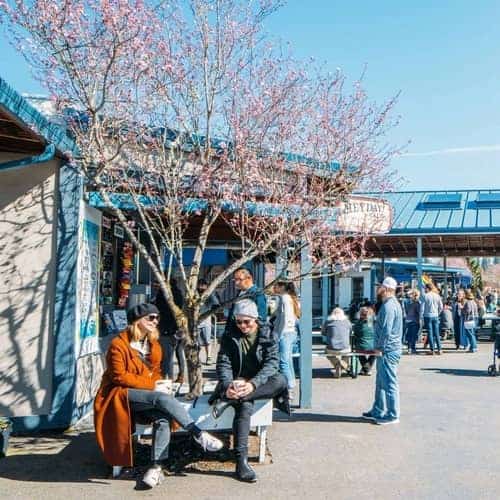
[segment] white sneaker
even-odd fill
[[[199,437],[194,436],[194,440],[202,447],[204,451],[213,452],[219,451],[223,447],[223,443],[218,439],[207,432],[203,430],[199,436]]]
[[[377,425],[386,425],[399,424],[400,420],[397,418],[391,418],[383,417],[379,419],[374,420]]]
[[[153,466],[148,469],[145,473],[142,479],[143,483],[147,485],[149,488],[153,488],[162,482],[164,478],[163,473],[161,467]]]

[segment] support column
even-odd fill
[[[322,323],[326,320],[329,312],[330,294],[330,278],[327,273],[327,270],[323,270],[321,278],[322,304]]]
[[[416,244],[417,242],[417,287],[422,297],[423,293],[422,269],[423,266],[422,245],[422,239],[421,237],[417,237]]]
[[[444,290],[443,288],[444,294],[444,301],[446,302],[448,298],[448,278],[447,261],[447,257],[445,254],[443,257],[444,282]]]
[[[384,280],[386,272],[385,263],[385,255],[382,255],[381,262],[381,272],[382,274],[381,279],[380,281],[382,282]]]
[[[287,266],[287,254],[286,250],[282,250],[276,255],[275,272],[275,277],[279,279],[283,279],[287,277],[283,274]]]
[[[300,330],[301,334],[300,343],[301,347],[300,364],[300,408],[311,408],[312,398],[312,276],[311,278],[312,263],[309,254],[309,247],[304,247],[301,252],[301,273],[304,277],[301,280],[301,307]]]

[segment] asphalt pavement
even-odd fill
[[[232,476],[231,466],[216,463],[205,469],[193,469],[166,477],[164,483],[150,491],[137,491],[135,479],[112,480],[95,444],[93,433],[84,426],[78,431],[58,436],[15,437],[8,456],[0,461],[0,498],[47,499],[120,498],[275,499],[287,498],[316,499],[498,499],[500,471],[500,379],[488,376],[487,369],[492,357],[492,343],[481,343],[478,354],[457,352],[447,343],[443,356],[403,355],[400,367],[401,401],[401,424],[381,427],[361,420],[360,414],[370,408],[373,396],[374,377],[332,379],[327,359],[314,357],[313,409],[296,410],[291,418],[275,411],[275,421],[269,432],[269,458],[266,464],[254,465],[259,479],[256,484],[239,483]]]

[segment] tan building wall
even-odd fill
[[[3,172],[0,169],[0,340],[2,348],[0,359],[0,415],[15,416],[43,415],[50,411],[53,369],[53,313],[56,263],[55,256],[57,225],[55,199],[57,160],[45,163]],[[0,153],[0,162],[11,160],[13,156]]]

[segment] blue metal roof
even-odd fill
[[[370,193],[367,195],[387,200],[393,208],[393,223],[389,235],[440,234],[500,233],[500,189],[496,190],[469,190],[437,191],[411,191],[384,193]]]
[[[48,143],[54,145],[56,149],[62,153],[69,152],[75,153],[77,149],[75,143],[67,134],[65,129],[51,122],[24,98],[11,87],[0,77],[0,107],[3,107],[7,112],[25,125],[30,130]]]

